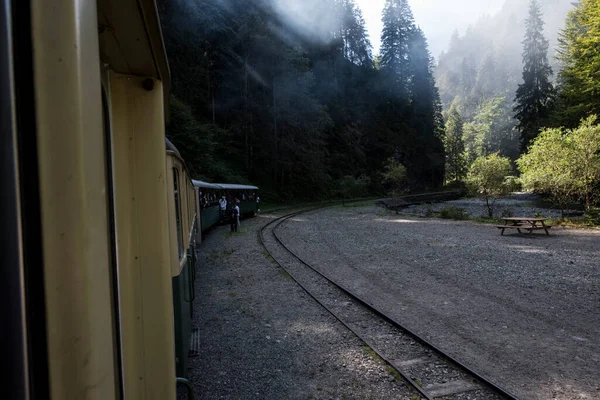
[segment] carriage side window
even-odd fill
[[[181,215],[180,197],[179,188],[179,173],[177,169],[173,167],[174,196],[175,200],[176,226],[177,231],[178,251],[178,255],[179,259],[181,259],[183,252],[182,228]]]

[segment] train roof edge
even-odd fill
[[[171,86],[171,76],[156,0],[97,0],[101,58],[103,62],[109,64],[112,70],[119,73],[150,77],[162,81],[165,118],[169,118],[169,101]]]
[[[251,185],[231,184],[219,183],[214,184],[218,186],[222,189],[231,190],[259,190],[259,188],[255,186]]]
[[[218,184],[206,182],[199,180],[192,180],[193,184],[197,187],[213,189],[232,190],[260,190],[257,186],[250,185],[232,184],[216,183]]]

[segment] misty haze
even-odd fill
[[[202,339],[210,344],[192,369],[206,398],[342,398],[553,399],[600,399],[600,358],[597,263],[600,215],[600,4],[597,0],[157,0],[172,81],[167,136],[179,150],[192,177],[203,182],[236,182],[260,187],[261,210],[278,210],[232,228],[231,235],[207,239],[213,255],[202,259],[207,266],[207,291],[229,296],[212,296],[201,306],[211,320],[197,323]],[[286,291],[277,279],[294,273],[313,264],[362,296],[367,303],[404,321],[423,337],[469,368],[455,373],[447,361],[411,352],[380,324],[362,321],[353,301],[324,294],[337,317],[349,326],[334,328],[312,314],[300,323],[289,316],[310,310],[275,297]],[[386,349],[381,355],[370,345],[332,339],[336,331],[352,325]],[[267,286],[243,284],[241,276],[258,283],[273,278],[273,293]],[[307,205],[319,204],[320,211],[310,211]],[[231,314],[223,325],[220,312]],[[277,266],[284,269],[264,279]],[[299,214],[284,210],[297,205]],[[322,349],[318,357],[309,349]]]

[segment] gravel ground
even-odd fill
[[[494,226],[470,222],[377,215],[381,209],[375,207],[337,208],[301,215],[286,222],[278,231],[279,236],[299,255],[365,298],[447,352],[523,399],[600,399],[600,272],[598,265],[600,254],[600,231],[554,227],[549,238],[540,233],[529,237],[508,233],[502,237]]]
[[[528,193],[515,193],[512,195],[495,200],[494,217],[511,216],[534,216],[537,212],[547,218],[559,218],[561,215],[560,210],[544,208],[542,208],[539,195]],[[484,200],[476,198],[469,198],[438,203],[410,206],[402,210],[403,213],[414,214],[423,216],[430,212],[439,212],[442,207],[452,206],[463,209],[470,217],[479,217],[488,215],[488,211],[486,206]]]
[[[196,284],[195,314],[193,328],[198,329],[200,337],[199,357],[190,358],[190,378],[193,383],[197,399],[413,399],[411,392],[401,383],[392,378],[381,363],[363,348],[362,343],[321,307],[317,304],[267,257],[257,239],[257,230],[269,220],[268,215],[242,221],[240,233],[231,235],[225,227],[218,228],[209,234],[199,249],[200,262]]]
[[[265,244],[271,253],[294,279],[350,329],[363,339],[373,351],[390,362],[393,366],[419,384],[430,394],[443,400],[501,400],[498,395],[484,387],[471,375],[446,360],[427,346],[421,345],[403,330],[399,329],[370,310],[307,266],[291,255],[268,234],[265,237]],[[395,379],[390,377],[391,382]]]

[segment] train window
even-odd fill
[[[174,196],[175,202],[175,213],[177,234],[178,248],[178,256],[181,260],[183,253],[182,227],[181,214],[180,198],[179,187],[179,173],[177,169],[173,167]]]

